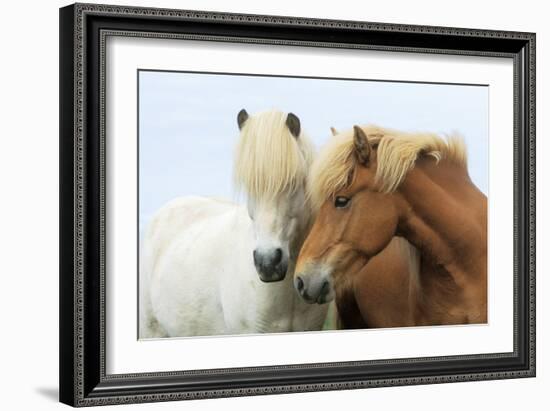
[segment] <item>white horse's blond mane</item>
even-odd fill
[[[266,198],[274,198],[284,192],[293,192],[304,185],[313,157],[313,146],[303,130],[297,138],[292,135],[286,123],[287,114],[276,110],[271,110],[250,116],[243,125],[235,153],[234,179],[237,187],[246,191],[248,195],[255,199]]]
[[[376,179],[380,187],[380,191],[388,193],[396,190],[407,174],[413,167],[419,155],[426,155],[434,157],[438,161],[445,159],[465,167],[467,166],[467,158],[466,149],[463,139],[456,134],[445,138],[433,133],[412,133],[393,130],[372,125],[361,127],[367,136],[370,144],[377,147],[377,162]],[[323,147],[313,163],[308,180],[308,193],[315,208],[319,208],[323,202],[348,185],[353,181],[357,158],[354,152],[353,130],[348,130],[330,138],[327,144]]]

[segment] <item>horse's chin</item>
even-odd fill
[[[334,298],[334,294],[335,293],[331,292],[329,294],[321,296],[319,296],[315,302],[320,305],[326,304],[331,302]]]
[[[320,295],[315,298],[310,297],[307,293],[300,294],[301,297],[304,302],[308,304],[316,304],[321,305],[326,304],[330,302],[334,299],[334,294],[332,291],[327,294],[323,295]]]
[[[279,282],[284,280],[286,276],[286,271],[285,273],[279,274],[269,275],[269,276],[259,273],[259,278],[262,282],[266,283],[270,283]]]

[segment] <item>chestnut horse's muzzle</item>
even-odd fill
[[[334,295],[332,287],[332,282],[329,275],[300,273],[295,276],[294,281],[294,285],[299,294],[305,302],[312,304],[316,303],[321,304],[327,303],[333,299]]]

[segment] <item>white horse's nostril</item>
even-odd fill
[[[253,250],[253,259],[255,263],[255,265],[258,265],[259,263],[258,258],[257,254],[258,255],[256,250]]]
[[[279,248],[277,248],[274,253],[273,260],[273,264],[276,265],[280,263],[282,259],[283,254],[281,249]]]
[[[257,250],[257,249],[253,251],[253,258],[255,265],[272,269],[283,266],[283,252],[281,248],[277,248],[275,249],[261,250]]]

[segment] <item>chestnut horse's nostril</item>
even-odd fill
[[[304,287],[304,283],[301,277],[298,276],[296,279],[296,285],[295,283],[296,288],[298,291],[302,291]]]
[[[272,262],[273,262],[273,265],[277,265],[281,262],[282,258],[282,250],[279,248],[275,249],[275,250]]]
[[[322,285],[320,292],[320,297],[324,296],[329,293],[330,286],[328,281],[326,280],[325,280]]]

